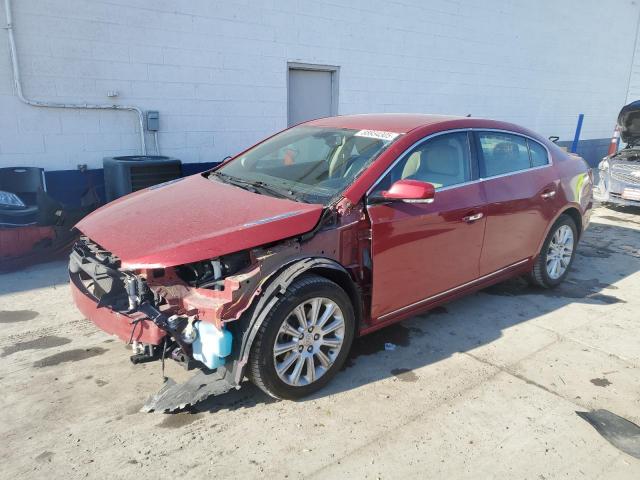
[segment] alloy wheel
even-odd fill
[[[317,297],[304,301],[297,306],[287,315],[279,329],[273,348],[273,355],[276,371],[280,379],[288,385],[297,386],[309,385],[321,377],[329,370],[336,360],[342,348],[345,334],[345,323],[342,311],[335,302],[327,298]]]
[[[548,276],[554,280],[558,279],[566,272],[572,257],[574,246],[574,235],[572,229],[567,225],[562,225],[557,229],[552,238],[547,251],[546,260],[546,268]]]

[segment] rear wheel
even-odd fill
[[[572,218],[566,215],[561,215],[550,231],[545,241],[532,270],[529,277],[533,284],[545,288],[551,288],[561,283],[566,277],[575,255],[575,249],[577,244],[578,234],[575,223]]]
[[[355,319],[349,296],[338,285],[324,277],[309,275],[296,280],[274,306],[261,325],[251,350],[248,373],[252,381],[266,393],[276,398],[297,399],[321,389],[339,370],[345,361],[353,339]]]

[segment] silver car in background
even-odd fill
[[[594,198],[603,203],[640,207],[640,100],[624,106],[620,112],[617,120],[621,141],[626,144],[624,148],[615,153],[604,158],[599,165],[599,180],[597,186],[594,190]]]

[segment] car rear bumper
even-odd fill
[[[85,317],[91,321],[100,329],[121,339],[126,342],[130,340],[153,345],[159,345],[165,337],[166,333],[143,315],[139,313],[128,315],[117,312],[105,306],[98,307],[98,300],[85,288],[80,279],[79,275],[70,272],[70,282],[73,300],[77,307]]]

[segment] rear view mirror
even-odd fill
[[[409,179],[397,180],[387,191],[382,191],[380,194],[370,197],[369,203],[379,203],[397,201],[401,201],[407,203],[429,203],[433,202],[435,194],[435,188],[431,183]]]
[[[342,145],[344,138],[343,136],[335,135],[329,135],[324,138],[324,140],[327,146],[331,148],[335,148],[341,145]]]

